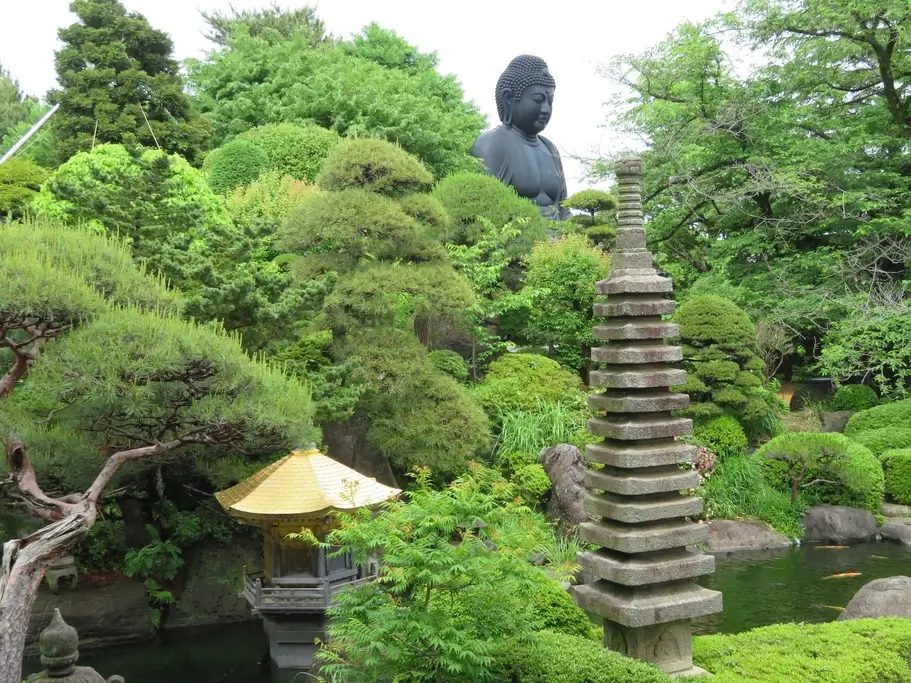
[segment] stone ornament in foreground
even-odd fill
[[[603,388],[603,393],[589,398],[589,407],[605,416],[589,420],[589,431],[605,441],[587,448],[588,459],[605,467],[587,471],[585,508],[593,520],[580,526],[583,539],[601,548],[578,556],[583,569],[599,581],[574,589],[578,605],[604,618],[605,646],[638,659],[653,662],[669,674],[686,675],[705,673],[692,665],[690,620],[721,611],[722,593],[699,587],[692,579],[714,572],[714,557],[686,549],[707,541],[708,527],[686,519],[703,511],[703,501],[697,497],[681,495],[680,491],[698,487],[698,474],[679,465],[692,462],[696,449],[674,439],[691,432],[692,420],[673,416],[671,412],[688,408],[689,396],[669,390],[686,382],[686,372],[677,365],[683,360],[682,348],[666,344],[664,340],[678,336],[679,326],[662,319],[674,311],[672,280],[657,274],[647,249],[641,202],[641,160],[634,158],[620,161],[617,170],[620,198],[617,233],[610,278],[596,284],[597,293],[608,297],[606,302],[595,304],[594,314],[606,320],[594,329],[593,361],[604,368],[590,373],[590,386]]]
[[[40,661],[47,669],[27,677],[26,683],[125,683],[121,676],[112,676],[106,679],[93,668],[76,666],[79,657],[78,646],[79,640],[77,630],[64,622],[59,609],[55,609],[49,625],[39,636]]]

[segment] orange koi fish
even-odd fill
[[[841,573],[823,577],[823,580],[839,578],[847,578],[859,576],[861,575],[861,572],[847,572],[845,573]]]
[[[819,549],[844,549],[848,547],[849,546],[841,545],[825,545],[823,546],[813,546]]]
[[[819,605],[822,607],[840,612],[843,612],[845,609],[845,607],[834,606],[828,605]]]

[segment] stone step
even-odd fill
[[[696,471],[679,469],[676,465],[664,467],[627,471],[621,469],[607,468],[600,470],[587,470],[585,477],[586,488],[627,496],[655,494],[696,488],[699,484],[699,477]]]
[[[603,394],[588,397],[588,404],[591,409],[597,411],[606,411],[610,413],[630,413],[667,412],[687,409],[691,403],[688,394],[676,393],[667,390],[659,389],[655,390],[609,391]]]
[[[589,514],[615,521],[632,524],[672,519],[698,515],[703,512],[703,501],[700,497],[683,495],[678,492],[668,492],[647,497],[635,498],[606,493],[597,495],[587,494],[584,499],[584,508]]]
[[[645,585],[690,579],[710,574],[714,571],[715,561],[712,555],[697,553],[684,549],[669,551],[652,555],[624,555],[601,549],[594,552],[581,553],[578,557],[579,562],[585,572],[611,582],[627,586]]]
[[[675,311],[675,302],[669,299],[651,298],[630,298],[623,301],[624,295],[617,295],[610,298],[607,302],[594,304],[594,315],[598,317],[626,317],[657,316],[670,315]]]
[[[659,276],[654,272],[648,275],[623,275],[616,277],[612,277],[608,280],[599,281],[596,285],[597,294],[610,295],[633,293],[644,294],[660,294],[673,292],[673,284],[670,279]]]
[[[689,582],[636,587],[627,587],[601,580],[595,583],[575,587],[574,594],[577,604],[584,609],[599,615],[608,620],[629,627],[641,627],[701,617],[722,611],[722,596],[720,592],[710,590]]]
[[[603,464],[624,469],[631,468],[654,467],[666,465],[688,463],[692,462],[696,454],[696,447],[674,441],[667,440],[653,443],[627,444],[620,442],[614,442],[606,441],[600,444],[586,446],[586,455],[590,459]]]
[[[614,320],[606,322],[593,328],[594,337],[599,340],[606,340],[610,341],[625,340],[663,339],[673,338],[679,336],[679,324],[657,320],[647,321]]]
[[[593,418],[587,421],[588,431],[593,435],[620,440],[631,440],[654,439],[681,436],[691,433],[692,429],[692,420],[688,418],[680,418],[662,415],[644,414],[645,415],[610,414],[602,418]]]
[[[620,364],[657,363],[675,363],[683,360],[683,351],[681,346],[670,346],[659,342],[652,344],[643,345],[633,344],[615,344],[605,347],[596,347],[591,350],[591,360],[601,363]]]
[[[629,370],[622,366],[614,368],[609,371],[591,371],[589,375],[589,385],[593,387],[613,388],[617,389],[666,387],[683,385],[686,381],[686,370],[677,368],[671,368],[661,365],[642,365],[640,366],[629,366]]]
[[[632,554],[664,550],[708,542],[709,525],[693,523],[682,519],[634,525],[603,519],[597,522],[587,522],[580,525],[581,536],[587,541],[615,551]]]

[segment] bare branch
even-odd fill
[[[105,488],[122,465],[128,462],[153,456],[173,450],[187,443],[188,439],[177,439],[169,442],[122,451],[111,455],[107,460],[104,466],[84,495],[84,499],[90,503],[97,504]]]
[[[16,436],[6,438],[6,459],[12,478],[22,495],[24,501],[32,513],[48,521],[56,521],[66,516],[74,511],[74,504],[48,496],[41,488],[38,483],[35,471],[28,457],[23,443]]]

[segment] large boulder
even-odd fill
[[[829,505],[819,505],[809,509],[802,521],[805,528],[804,541],[811,542],[834,543],[840,544],[864,541],[874,538],[877,532],[876,519],[873,514],[868,511],[849,507]]]
[[[356,416],[342,422],[322,425],[323,441],[327,448],[327,454],[336,461],[366,476],[375,478],[379,482],[389,486],[398,486],[390,464],[386,457],[367,440],[367,424]]]
[[[867,618],[896,617],[911,618],[911,578],[904,576],[895,576],[871,581],[863,586],[855,595],[838,618],[840,620]]]
[[[911,517],[911,506],[902,505],[890,503],[883,503],[881,509],[882,515],[888,518],[905,517]]]
[[[879,531],[883,539],[899,542],[907,546],[911,546],[911,519],[903,518],[894,518],[888,520]]]
[[[820,416],[821,424],[821,431],[828,433],[844,433],[845,426],[853,414],[853,411],[835,411],[831,412],[822,412]]]
[[[773,530],[764,522],[757,520],[716,520],[709,523],[709,533],[708,548],[709,552],[728,552],[740,550],[766,550],[776,548],[788,548],[791,544],[791,540]]]
[[[547,507],[547,515],[562,527],[574,527],[588,520],[588,516],[583,507],[585,492],[584,482],[587,464],[579,449],[569,444],[561,444],[544,449],[539,455],[538,460],[548,475],[552,483],[552,491]]]
[[[243,586],[243,571],[245,566],[250,573],[261,570],[263,561],[262,539],[239,535],[229,545],[210,540],[205,540],[193,546],[186,554],[183,588],[175,593],[176,603],[168,615],[164,627],[169,628],[207,625],[243,621],[253,618],[250,607],[246,599],[240,596]]]
[[[73,590],[61,590],[55,594],[43,583],[33,604],[28,626],[26,655],[34,654],[40,632],[46,628],[55,608],[59,608],[63,619],[78,631],[81,649],[121,644],[144,642],[154,639],[155,631],[149,615],[148,597],[142,581],[127,579],[115,579],[104,582],[81,579]]]

